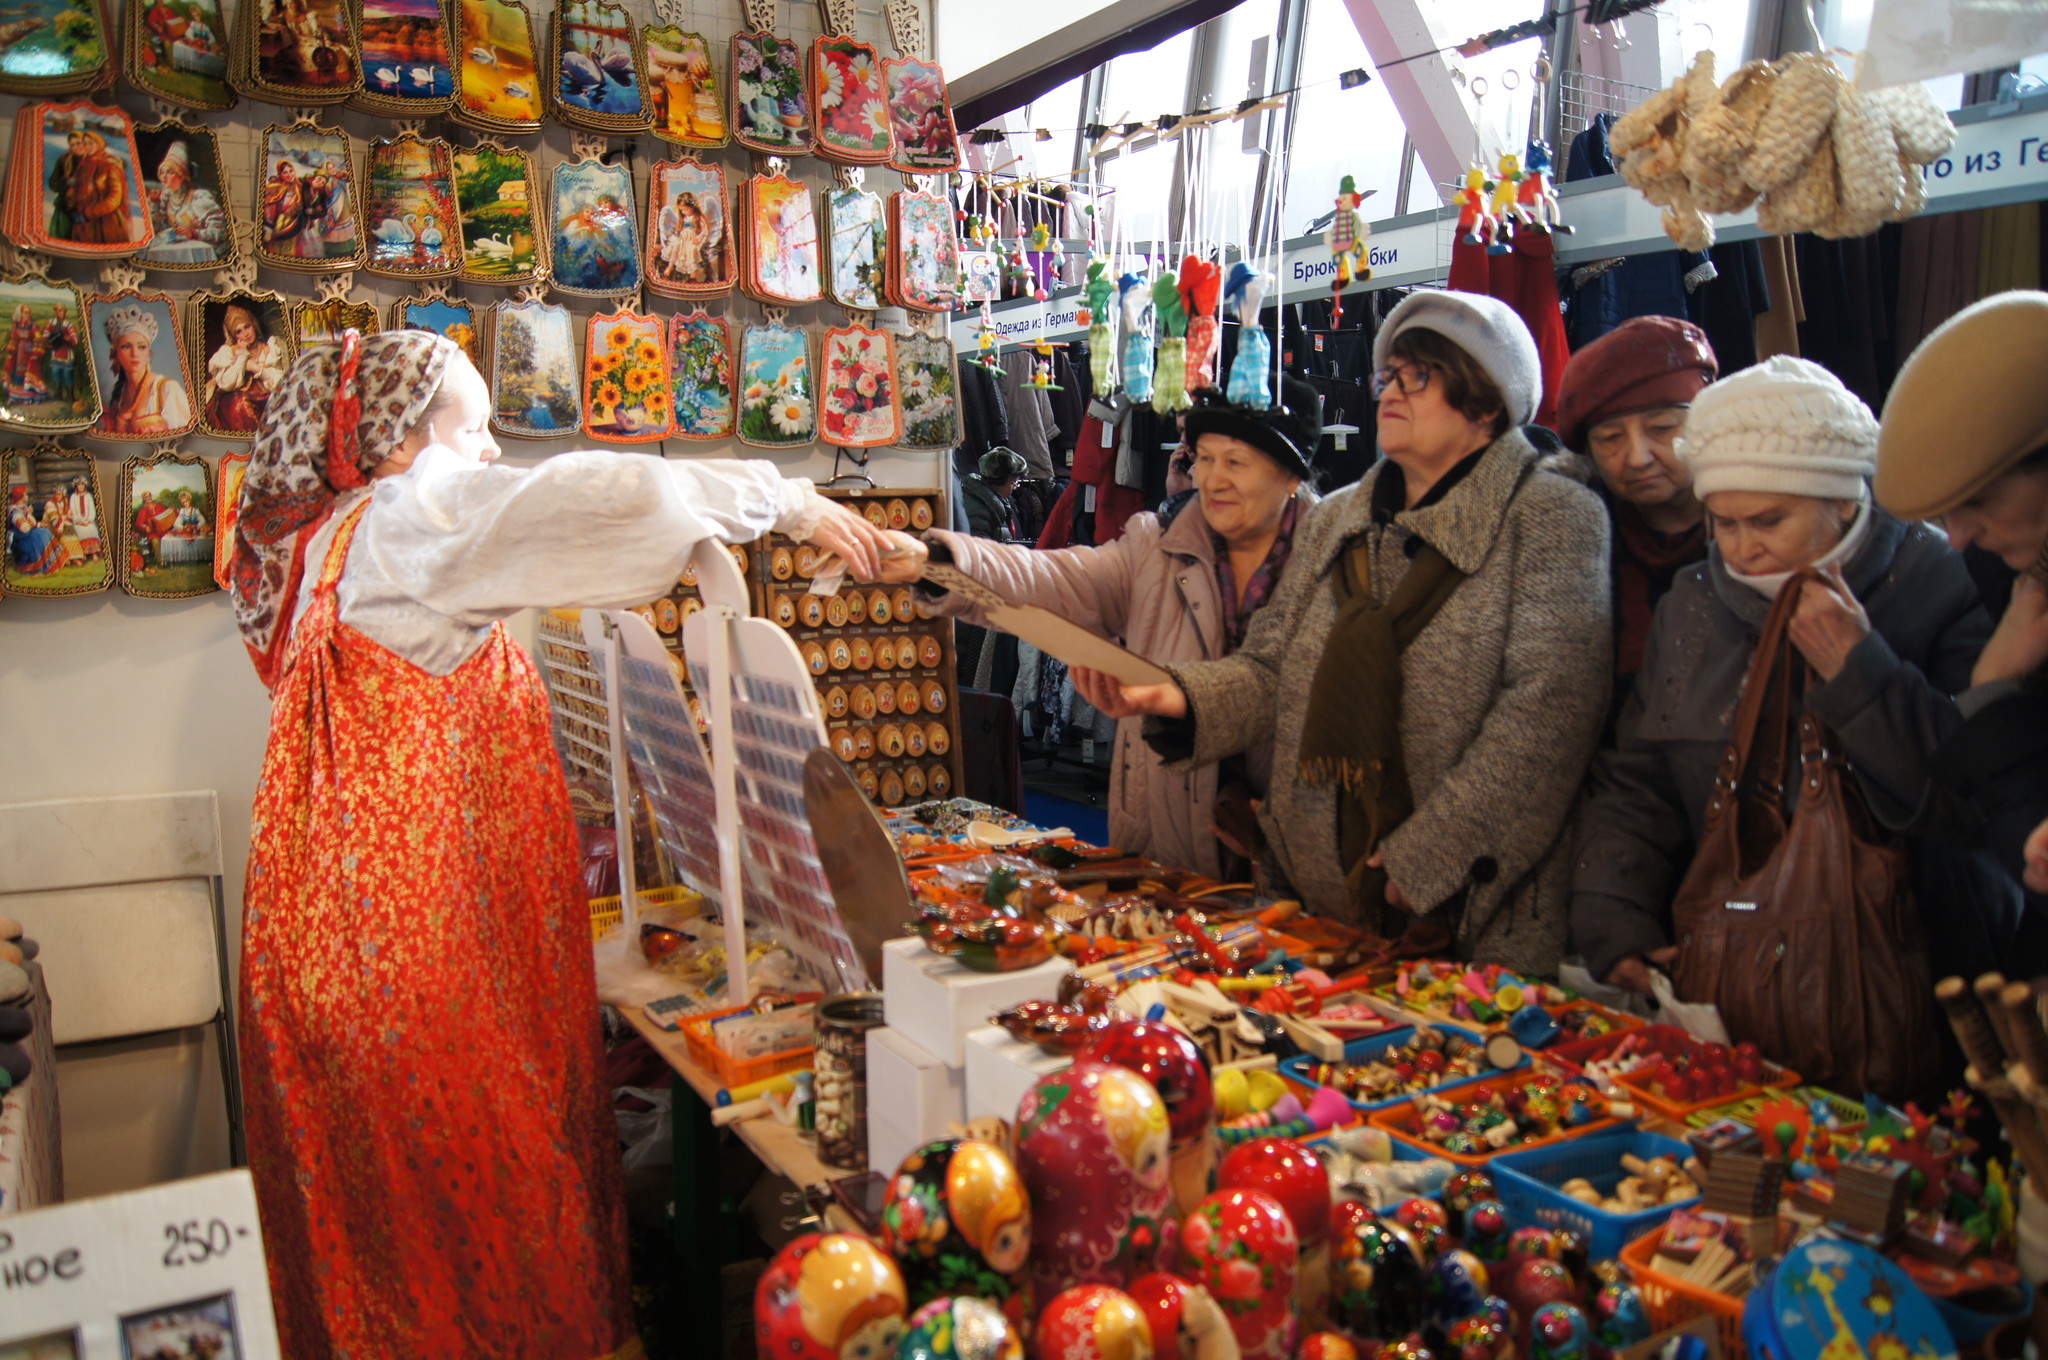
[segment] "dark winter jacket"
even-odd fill
[[[1644,663],[1619,722],[1617,747],[1596,759],[1584,808],[1572,905],[1573,942],[1599,978],[1624,957],[1670,944],[1670,903],[1694,855],[1744,679],[1772,601],[1728,576],[1717,550],[1707,562],[1685,569],[1657,608]],[[1873,626],[1835,679],[1810,683],[1802,701],[1832,731],[1876,817],[1890,829],[1910,826],[1927,801],[1933,754],[1963,721],[1952,696],[1963,690],[1991,629],[1963,563],[1937,531],[1873,510],[1866,539],[1848,558],[1843,572]]]

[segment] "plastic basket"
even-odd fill
[[[691,1058],[700,1066],[711,1072],[728,1088],[746,1085],[811,1066],[815,1048],[814,1043],[749,1060],[735,1059],[721,1049],[712,1034],[713,1021],[749,1008],[734,1006],[691,1017],[682,1022],[681,1029]],[[817,1001],[821,994],[813,993],[795,998],[800,1001]]]
[[[1388,1132],[1395,1142],[1408,1144],[1425,1156],[1441,1158],[1463,1167],[1481,1167],[1506,1154],[1546,1147],[1622,1127],[1622,1121],[1612,1117],[1602,1118],[1546,1138],[1501,1149],[1469,1154],[1451,1152],[1422,1137],[1417,1124],[1421,1109],[1420,1098],[1408,1097],[1395,1105],[1372,1112],[1367,1117],[1369,1123]],[[1461,1097],[1482,1098],[1494,1092],[1526,1083],[1531,1074],[1524,1072],[1482,1079],[1457,1088]]]
[[[1344,1049],[1344,1062],[1351,1064],[1362,1063],[1406,1042],[1414,1032],[1414,1027],[1405,1027],[1347,1042]],[[1310,1075],[1319,1064],[1314,1058],[1304,1055],[1284,1060],[1280,1066],[1285,1076],[1310,1088],[1323,1086]],[[1407,1102],[1420,1092],[1411,1092],[1372,1102],[1350,1101],[1355,1109],[1362,1112],[1376,1111]],[[1482,1080],[1496,1074],[1489,1071],[1478,1074],[1454,1077],[1425,1090],[1429,1092],[1441,1092]],[[1441,1024],[1433,1027],[1456,1035],[1474,1044],[1483,1044],[1483,1039],[1472,1031],[1459,1026]],[[1525,1054],[1512,1071],[1519,1071],[1530,1063]]]
[[[1652,1264],[1665,1229],[1661,1225],[1624,1246],[1620,1258],[1627,1266],[1650,1317],[1654,1332],[1661,1333],[1705,1314],[1714,1318],[1724,1358],[1747,1355],[1741,1329],[1747,1296],[1733,1297],[1679,1280],[1656,1269]],[[1790,1221],[1780,1221],[1778,1245],[1782,1248],[1797,1229]]]
[[[706,904],[701,894],[682,884],[640,891],[639,897],[647,904],[673,908],[685,915],[701,915]],[[623,922],[622,897],[616,895],[588,900],[593,941],[599,939],[612,928]]]
[[[1566,1196],[1559,1187],[1581,1176],[1606,1195],[1627,1175],[1620,1158],[1629,1154],[1646,1160],[1662,1156],[1683,1163],[1690,1151],[1682,1141],[1640,1130],[1621,1129],[1550,1146],[1500,1154],[1491,1168],[1500,1198],[1512,1221],[1573,1230],[1586,1240],[1592,1260],[1613,1259],[1633,1239],[1662,1224],[1676,1208],[1698,1203],[1697,1197],[1631,1213],[1611,1212]]]
[[[1706,1045],[1674,1025],[1653,1024],[1634,1030],[1570,1042],[1545,1050],[1547,1057],[1583,1073],[1587,1064],[1603,1058],[1628,1038],[1649,1042],[1660,1055],[1702,1050]],[[1676,1123],[1684,1123],[1693,1112],[1761,1096],[1767,1088],[1795,1087],[1800,1079],[1796,1072],[1766,1060],[1764,1081],[1737,1086],[1733,1091],[1698,1101],[1679,1102],[1659,1094],[1632,1076],[1617,1076],[1614,1081],[1648,1109]]]

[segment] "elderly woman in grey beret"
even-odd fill
[[[1077,685],[1106,712],[1160,717],[1147,739],[1186,762],[1209,763],[1270,737],[1276,768],[1259,820],[1268,847],[1261,868],[1269,887],[1295,892],[1309,909],[1464,956],[1539,972],[1554,971],[1564,944],[1570,877],[1569,813],[1605,714],[1610,658],[1607,516],[1590,490],[1548,468],[1520,430],[1537,406],[1541,365],[1530,333],[1510,307],[1482,295],[1423,292],[1401,303],[1384,323],[1374,347],[1381,461],[1358,483],[1316,506],[1298,533],[1290,573],[1234,657],[1169,667],[1176,684],[1129,688],[1102,674],[1076,671]]]

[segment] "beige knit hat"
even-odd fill
[[[1709,385],[1693,402],[1678,452],[1692,469],[1694,494],[1701,497],[1724,491],[1799,495],[1832,500],[1859,500],[1875,467],[1878,424],[1868,407],[1827,370],[1808,360],[1778,355]]]

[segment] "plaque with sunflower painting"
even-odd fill
[[[673,407],[662,318],[622,309],[616,312],[595,314],[588,321],[583,406],[585,432],[595,439],[616,443],[643,443],[663,439],[673,432]]]

